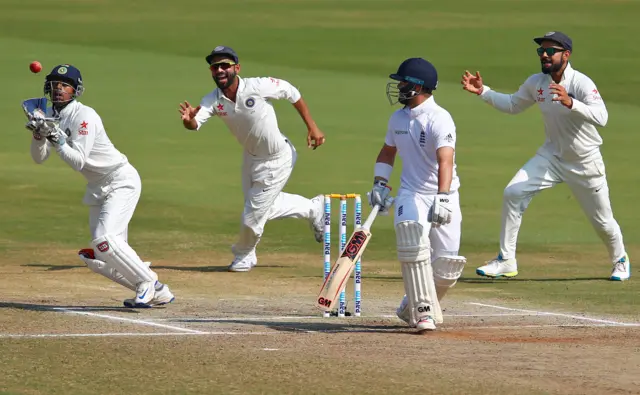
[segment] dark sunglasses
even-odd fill
[[[546,55],[550,57],[554,55],[555,53],[567,51],[564,49],[552,47],[546,48],[539,47],[538,49],[537,47],[537,52],[538,56],[542,56],[544,52]]]
[[[236,64],[234,63],[223,62],[221,63],[215,63],[210,65],[210,70],[215,70],[219,68],[223,70],[226,70],[230,68]]]

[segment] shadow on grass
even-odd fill
[[[486,284],[509,283],[513,282],[517,283],[528,282],[563,282],[586,281],[611,281],[605,277],[579,277],[557,278],[498,278],[494,279],[490,278],[465,278],[463,277],[458,280],[458,282],[474,284],[481,284],[486,283]]]
[[[0,302],[0,308],[9,308],[30,311],[44,311],[48,312],[65,313],[65,310],[69,310],[81,312],[122,312],[138,314],[140,309],[136,309],[121,307],[97,306],[62,305],[37,304],[29,303],[5,302]]]
[[[150,268],[154,269],[184,271],[207,272],[228,272],[228,266],[178,266],[156,265],[152,263]],[[48,271],[52,271],[69,270],[77,268],[86,268],[86,265],[59,265],[35,263],[20,265],[24,267],[37,267],[44,268]],[[286,268],[289,266],[273,265],[258,265],[252,270],[258,270],[280,268]]]

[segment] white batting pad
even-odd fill
[[[414,221],[404,221],[396,224],[396,231],[398,258],[401,264],[404,285],[411,317],[410,325],[414,327],[422,317],[431,316],[438,324],[443,322],[442,312],[436,294],[434,279],[430,262],[430,245],[427,233],[420,224]]]
[[[455,285],[457,281],[461,276],[466,260],[465,256],[441,256],[431,263],[432,266],[437,297],[440,302],[449,289]]]
[[[99,274],[133,291],[136,291],[136,286],[130,282],[114,269],[113,268],[109,268],[105,262],[95,259],[87,258],[79,254],[80,259],[94,272]]]
[[[97,238],[91,242],[97,259],[104,262],[123,276],[129,282],[136,285],[141,282],[152,281],[157,281],[157,275],[143,262],[132,248],[119,236],[106,235]]]

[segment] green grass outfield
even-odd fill
[[[198,133],[187,133],[182,127],[176,107],[183,99],[195,104],[214,87],[203,57],[216,45],[230,45],[238,51],[245,76],[276,76],[290,81],[301,89],[319,126],[327,135],[327,145],[316,151],[306,150],[304,125],[288,102],[277,103],[280,126],[298,148],[299,160],[286,191],[308,195],[338,191],[366,193],[370,188],[374,160],[384,138],[387,119],[393,110],[384,97],[387,77],[406,57],[421,56],[433,61],[441,76],[435,100],[452,113],[458,129],[457,159],[464,219],[461,254],[476,257],[466,268],[465,278],[474,278],[475,267],[496,253],[502,190],[518,168],[533,154],[544,139],[540,114],[536,107],[514,118],[498,112],[460,89],[459,78],[465,69],[482,71],[486,84],[510,92],[539,68],[532,37],[553,30],[563,30],[574,38],[573,66],[594,79],[609,109],[609,124],[602,132],[614,212],[622,227],[629,252],[640,253],[637,201],[639,180],[637,148],[640,144],[637,87],[640,50],[632,38],[640,36],[637,20],[640,3],[631,1],[301,1],[123,1],[42,1],[37,5],[15,0],[3,0],[0,20],[1,79],[0,115],[3,125],[0,153],[0,254],[16,257],[29,248],[81,248],[89,241],[86,209],[81,203],[85,181],[53,155],[45,165],[37,166],[30,160],[29,139],[19,101],[41,95],[44,73],[35,76],[28,71],[29,61],[41,60],[47,73],[54,64],[72,62],[82,71],[87,91],[81,101],[97,109],[113,142],[142,174],[143,195],[130,229],[132,244],[148,258],[190,250],[227,252],[237,230],[242,201],[240,183],[241,149],[222,123],[214,118]],[[604,278],[610,269],[604,248],[565,186],[539,195],[528,209],[520,236],[522,279]],[[517,298],[536,297],[536,303],[575,303],[575,309],[628,313],[637,312],[638,279],[627,284],[612,284],[605,281],[548,281],[487,284],[460,283],[460,294],[478,287],[493,287]],[[321,251],[302,221],[269,223],[259,251],[317,252],[319,272]],[[395,259],[395,238],[389,216],[374,224],[374,240],[367,252],[367,259]],[[570,263],[538,267],[532,262],[554,255]],[[611,300],[623,302],[612,311],[607,306]],[[78,263],[71,253],[68,261],[52,264]],[[397,186],[399,165],[392,183]]]

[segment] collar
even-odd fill
[[[560,82],[564,82],[566,80],[572,79],[573,75],[575,74],[575,70],[572,67],[570,62],[568,62],[566,67],[564,71]]]
[[[236,95],[236,100],[238,99],[237,98],[242,92],[245,89],[246,85],[243,79],[239,76],[237,76],[239,81],[238,82],[238,89]],[[219,88],[217,88],[217,96],[218,100],[222,99],[223,98],[230,101],[224,94],[222,90]]]
[[[417,117],[417,116],[426,111],[435,104],[435,101],[432,94],[429,98],[419,105],[413,108],[409,108],[408,106],[405,106],[404,110],[406,114],[410,115],[413,118]]]

